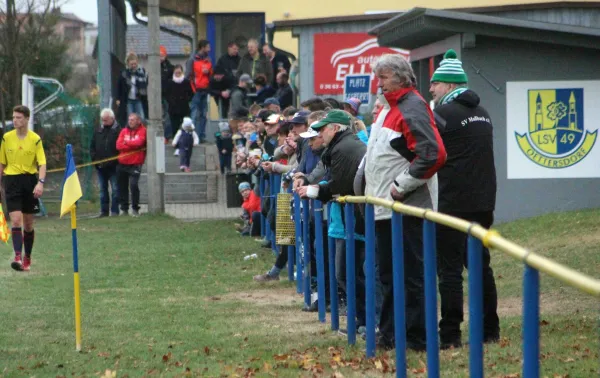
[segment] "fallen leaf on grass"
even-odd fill
[[[282,355],[274,355],[273,358],[277,361],[284,361],[289,359],[289,355],[285,354],[280,354]]]
[[[106,369],[104,373],[101,377],[102,378],[116,378],[117,371],[112,371],[108,369]]]
[[[539,323],[540,326],[545,326],[549,324],[549,322],[545,320],[541,320]]]
[[[210,354],[210,350],[209,347],[205,346],[204,349],[204,353],[208,356]]]
[[[99,357],[110,357],[110,353],[106,352],[102,352],[97,355]]]
[[[167,363],[170,359],[172,355],[171,352],[168,353],[162,356],[162,361],[165,363]]]

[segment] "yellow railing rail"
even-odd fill
[[[500,251],[526,264],[579,290],[600,298],[600,280],[581,273],[540,255],[504,238],[496,230],[489,230],[477,224],[428,209],[421,208],[370,196],[344,196],[336,199],[340,203],[371,204],[377,206],[381,206],[406,215],[422,218],[472,235],[480,240],[488,248]]]

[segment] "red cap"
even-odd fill
[[[167,51],[165,47],[166,46],[160,45],[160,55],[165,56],[167,55]]]

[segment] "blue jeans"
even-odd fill
[[[205,132],[207,119],[208,101],[208,93],[201,91],[197,91],[192,99],[191,119],[194,121],[195,129],[201,142],[205,140]]]
[[[170,139],[174,136],[173,134],[170,116],[169,117],[168,107],[169,109],[166,99],[162,98],[162,115],[163,119],[164,135],[165,139]]]
[[[142,101],[140,100],[134,100],[128,99],[127,102],[127,116],[129,117],[130,114],[135,113],[139,115],[142,120],[143,123],[145,119],[145,116]]]
[[[119,214],[117,179],[116,166],[109,167],[97,168],[98,179],[100,188],[100,193],[101,213],[109,215],[109,201],[110,203],[110,213],[115,214]],[[111,189],[111,195],[109,198],[109,182]]]

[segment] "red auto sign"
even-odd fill
[[[349,74],[359,74],[372,73],[371,64],[377,61],[381,55],[388,53],[401,54],[408,59],[410,53],[406,50],[378,46],[377,38],[364,33],[316,33],[314,37],[314,93],[318,95],[335,95],[343,93],[344,77]],[[372,80],[371,92],[376,94],[376,80]]]

